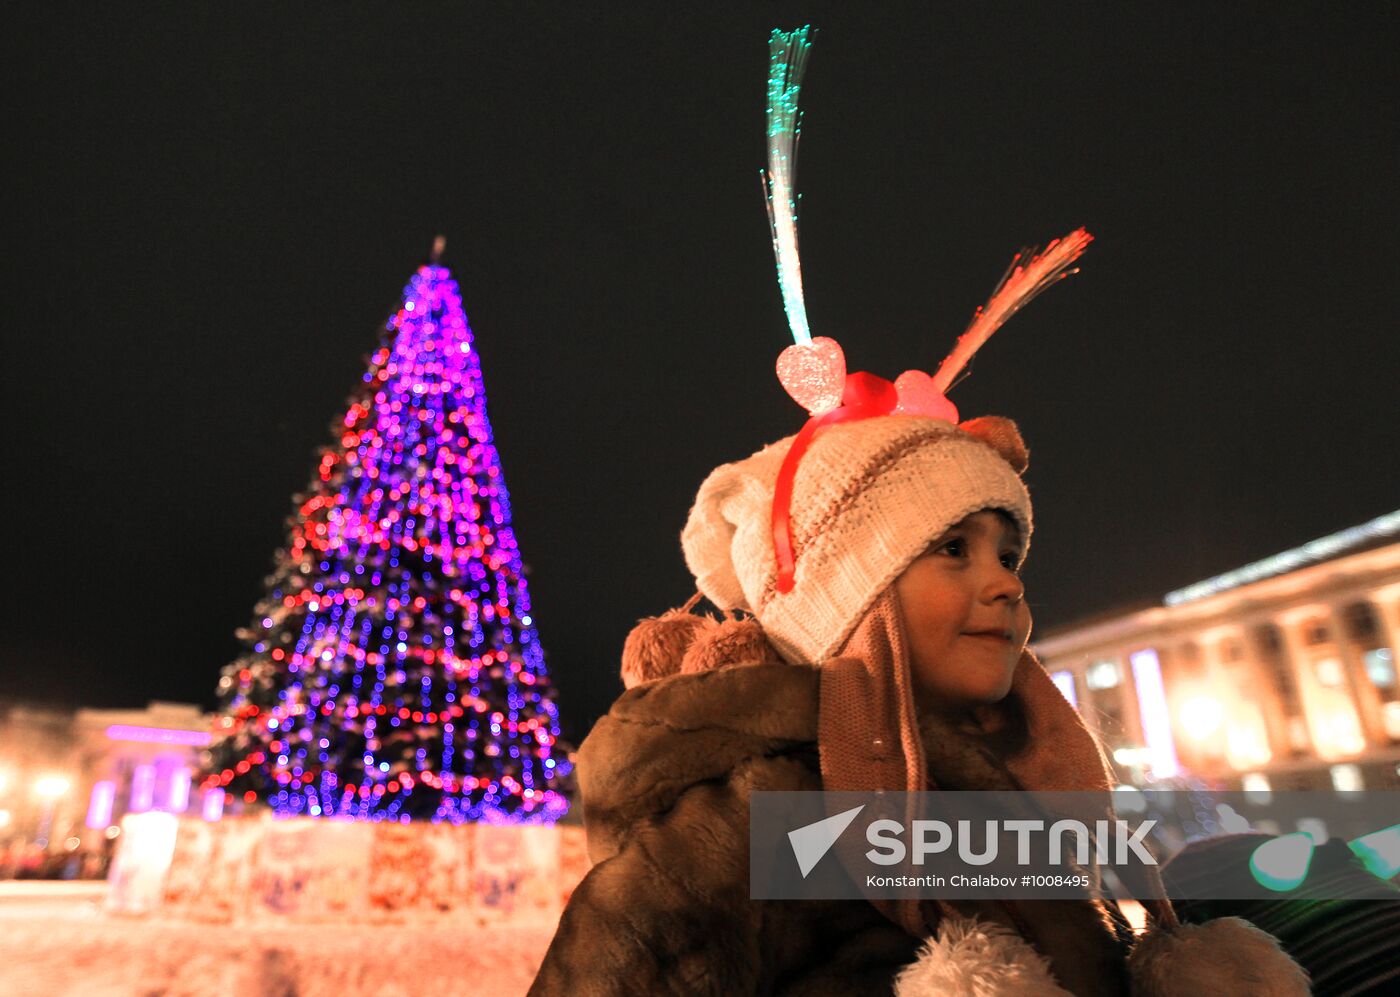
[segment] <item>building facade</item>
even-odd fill
[[[16,704],[0,711],[0,878],[29,875],[72,878],[102,876],[125,814],[159,810],[180,814],[201,813],[215,820],[222,808],[222,793],[201,794],[191,786],[203,750],[210,742],[213,718],[193,705],[152,701],[145,709],[67,711]]]
[[[1141,786],[1178,777],[1194,778],[1221,789],[1351,789],[1400,788],[1400,698],[1396,654],[1400,631],[1400,516],[1397,512],[1167,595],[1162,604],[1064,628],[1035,642],[1034,649],[1055,681],[1105,743],[1124,782]]]

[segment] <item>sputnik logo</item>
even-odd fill
[[[802,878],[806,878],[810,872],[865,807],[862,805],[788,832],[788,837],[798,863]]]

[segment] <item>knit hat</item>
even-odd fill
[[[1017,472],[1025,467],[1025,449],[1013,423],[1003,419],[981,419],[961,426],[925,416],[887,415],[830,425],[819,434],[803,456],[793,478],[789,514],[795,568],[791,590],[780,593],[772,523],[775,483],[796,437],[782,439],[746,459],[716,468],[702,484],[681,537],[685,558],[701,592],[719,608],[750,611],[785,660],[818,663],[835,653],[873,602],[933,540],[968,515],[983,509],[1002,509],[1016,521],[1025,545],[1032,528],[1031,503]]]

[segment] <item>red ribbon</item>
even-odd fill
[[[846,375],[841,406],[822,414],[811,417],[796,436],[781,465],[775,485],[772,512],[772,530],[778,570],[777,591],[783,594],[791,591],[795,583],[795,556],[792,539],[790,509],[795,475],[802,458],[820,429],[829,425],[886,415],[894,411],[898,402],[898,396],[893,383],[867,372],[857,372]]]

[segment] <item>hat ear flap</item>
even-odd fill
[[[960,429],[985,443],[998,453],[1020,475],[1027,469],[1029,457],[1028,451],[1016,425],[1012,420],[995,416],[986,416],[966,421],[960,424]]]
[[[735,505],[743,500],[751,477],[736,464],[727,464],[714,469],[701,486],[681,537],[685,560],[696,581],[697,587],[713,604],[722,609],[748,609],[747,600],[733,562],[733,542],[740,518]]]

